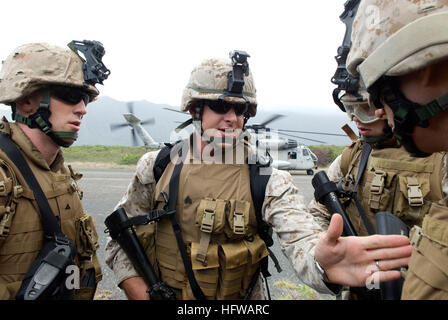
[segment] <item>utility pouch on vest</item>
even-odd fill
[[[383,193],[385,183],[386,173],[382,171],[378,170],[374,172],[374,176],[372,180],[370,191],[370,196],[369,200],[370,208],[378,210],[379,209],[380,209],[381,200],[381,196]]]
[[[399,217],[407,222],[407,223],[421,225],[424,216],[429,210],[430,204],[424,201],[424,199],[430,191],[429,185],[429,181],[422,179],[418,179],[415,177],[409,177],[399,176],[399,188],[401,192],[401,197],[398,199],[396,207],[401,208],[401,212],[399,213]]]
[[[194,274],[196,280],[207,299],[215,299],[219,273],[218,244],[209,244],[206,254],[207,259],[205,263],[202,263],[197,257],[199,253],[200,248],[200,244],[193,242],[191,245],[191,257],[192,267]],[[196,299],[191,289],[190,283],[188,282],[182,293],[183,299],[189,299],[187,300]]]
[[[76,244],[77,242],[79,260],[81,271],[81,279],[80,289],[76,291],[75,299],[88,300],[93,299],[97,284],[102,278],[101,268],[99,263],[94,255],[99,246],[98,241],[98,236],[95,227],[94,221],[92,217],[86,214],[85,214],[76,221]]]
[[[445,231],[448,230],[447,208],[442,206],[433,204],[428,214],[424,219],[422,228],[415,226],[411,231],[411,243],[415,247],[409,263],[409,271],[406,277],[405,287],[403,293],[403,299],[446,299],[448,296],[448,233]],[[430,216],[437,211],[439,214],[445,212],[445,219],[437,219]],[[426,286],[435,289],[430,289],[422,287],[422,280]],[[406,287],[413,288],[407,291]]]
[[[243,241],[247,248],[249,253],[248,260],[248,264],[246,265],[246,269],[245,274],[243,278],[243,292],[245,292],[249,287],[252,279],[255,273],[258,269],[259,263],[261,260],[269,255],[265,242],[256,234],[251,241],[247,240],[243,240]]]
[[[76,248],[74,244],[69,238],[57,238],[45,242],[41,250],[28,271],[16,296],[16,299],[21,300],[53,299],[64,300],[73,299],[74,288],[69,288],[66,280],[67,276],[66,271],[66,267],[74,264],[74,259],[76,252]]]
[[[229,201],[218,199],[214,199],[206,198],[201,201],[197,210],[196,219],[196,224],[199,228],[201,232],[199,248],[195,258],[196,260],[206,264],[208,248],[210,243],[212,233],[217,234],[223,233],[227,216],[229,211]]]
[[[222,244],[219,251],[220,269],[219,284],[220,282],[219,290],[216,298],[225,300],[234,299],[240,299],[247,292],[243,291],[242,285],[246,270],[249,259],[249,252],[244,242],[238,240],[238,242]]]
[[[249,221],[250,209],[250,204],[248,201],[236,200],[231,199],[230,202],[230,210],[227,216],[228,227],[226,229],[226,234],[228,238],[233,239],[243,238],[242,237],[247,234]]]
[[[7,172],[13,174],[13,171],[9,169],[9,167],[7,164],[0,160],[0,196],[4,199],[0,199],[0,243],[8,236],[12,221],[15,214],[15,210],[16,204],[15,198],[20,197],[23,191],[23,187],[19,185],[12,186],[16,180],[15,176],[9,177]],[[4,165],[5,171],[3,168]]]

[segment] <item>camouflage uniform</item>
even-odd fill
[[[443,118],[442,112],[446,112],[447,93],[441,88],[444,78],[435,79],[433,74],[424,81],[432,84],[425,87],[420,74],[415,73],[437,63],[444,61],[448,58],[448,0],[429,0],[415,1],[405,0],[389,1],[365,0],[360,3],[353,25],[352,40],[352,47],[347,59],[347,68],[353,76],[358,76],[373,98],[373,102],[378,109],[388,105],[387,113],[392,110],[395,124],[394,134],[410,152],[424,156],[428,154],[419,150],[414,139],[418,132],[430,131],[442,134],[446,128],[433,126],[430,120]],[[414,249],[409,264],[409,268],[403,288],[402,299],[446,299],[448,295],[448,240],[447,236],[448,224],[448,209],[445,201],[432,203],[429,213],[424,217],[422,228],[414,227],[410,237]],[[411,91],[407,90],[405,95],[404,89],[415,79],[416,83],[414,88],[415,96],[410,98]],[[431,150],[446,150],[439,145]],[[434,92],[431,88],[439,88],[443,92]],[[433,139],[438,142],[440,136]],[[435,99],[428,102],[429,97]],[[425,137],[426,140],[433,137]],[[446,184],[444,190],[446,195]]]
[[[71,106],[78,105],[82,99],[86,105],[87,95],[92,102],[100,93],[93,84],[86,85],[82,59],[73,50],[44,43],[32,43],[20,46],[13,51],[3,63],[0,75],[0,103],[11,105],[14,119],[33,129],[37,118],[47,134],[53,131],[49,122],[50,108],[50,98],[54,92],[50,93],[50,88],[60,87],[72,94],[72,100],[79,98],[77,102],[62,99],[64,103]],[[75,290],[75,299],[93,299],[97,285],[102,277],[101,269],[96,253],[98,246],[96,229],[92,217],[84,213],[81,202],[82,192],[76,183],[83,175],[66,166],[58,142],[53,140],[58,149],[53,162],[48,164],[42,152],[33,143],[28,135],[15,123],[9,123],[4,117],[0,122],[0,133],[12,141],[19,149],[34,175],[59,223],[63,234],[75,243],[77,251],[73,262],[79,268],[81,283],[80,288]],[[0,147],[0,299],[14,299],[22,284],[23,280],[45,243],[41,214],[33,191],[28,185],[21,171]],[[43,91],[42,96],[38,110],[28,118],[16,112],[16,102],[39,90]],[[92,282],[84,286],[82,282],[87,274]],[[36,140],[45,146],[49,143],[38,136]],[[76,140],[77,135],[68,131],[69,139]]]
[[[176,203],[176,214],[181,224],[184,241],[189,245],[195,275],[206,297],[213,299],[227,299],[236,286],[240,286],[238,299],[244,296],[250,274],[258,267],[260,257],[268,255],[265,245],[259,237],[250,186],[249,167],[246,163],[233,162],[221,164],[215,163],[206,169],[202,162],[195,168],[185,159],[180,176],[178,199],[186,199]],[[306,284],[323,293],[333,293],[325,284],[315,264],[313,257],[314,248],[323,229],[314,220],[312,215],[306,212],[298,214],[305,207],[304,202],[293,182],[289,172],[274,170],[267,184],[262,209],[262,219],[272,225],[279,238],[283,252],[291,261],[300,279]],[[193,122],[196,132],[192,135],[203,133],[202,117],[205,106],[225,107],[231,105],[236,114],[235,105],[247,106],[247,110],[235,118],[240,121],[242,115],[246,120],[256,115],[256,92],[251,71],[246,68],[242,81],[241,92],[234,92],[227,88],[232,70],[236,66],[224,59],[208,59],[203,61],[191,72],[190,79],[184,90],[180,111],[194,110]],[[136,230],[150,260],[154,266],[156,255],[162,280],[177,290],[182,290],[181,299],[192,298],[182,262],[176,245],[171,226],[167,226],[163,219],[156,226],[152,225],[145,230]],[[166,191],[174,167],[170,162],[156,185],[153,168],[157,152],[149,152],[139,160],[136,172],[126,193],[117,206],[122,206],[130,216],[143,215],[149,211],[162,205],[159,195],[161,191]],[[210,267],[205,264],[203,268],[196,262],[204,255],[202,228],[196,217],[206,210],[198,210],[205,199],[206,202],[222,199],[231,202],[245,203],[248,221],[244,226],[247,230],[245,234],[235,232],[235,223],[230,232],[226,228],[233,223],[230,215],[226,212],[225,235],[218,232],[208,237],[206,254]],[[119,284],[124,280],[137,276],[133,266],[117,243],[111,240],[106,247],[106,262],[116,275]],[[250,145],[242,142],[241,135],[234,139],[234,147],[244,145],[244,160],[251,151]],[[264,298],[260,277],[252,299]],[[216,258],[218,245],[224,253],[216,264]],[[200,143],[215,143],[201,136]],[[190,146],[190,156],[195,155],[194,148]],[[243,274],[236,270],[241,267],[246,268]],[[197,278],[200,272],[204,275],[203,280]],[[219,267],[219,285],[216,272]],[[250,260],[245,257],[249,249]],[[222,175],[221,181],[214,176]],[[224,220],[215,216],[215,220]]]
[[[272,225],[277,235],[284,253],[290,260],[301,281],[322,293],[333,294],[324,283],[320,274],[317,270],[314,261],[314,249],[320,234],[324,229],[314,221],[313,216],[306,211],[304,201],[298,190],[293,183],[292,178],[288,172],[274,169],[266,189],[266,197],[263,204],[263,219]],[[122,206],[130,216],[143,215],[152,209],[155,184],[153,169],[154,162],[158,152],[148,152],[138,162],[136,172],[125,194],[116,207]],[[109,240],[106,247],[106,262],[116,275],[118,284],[127,279],[138,275],[126,255],[115,241]],[[252,298],[257,299],[264,297],[260,284],[257,291]]]

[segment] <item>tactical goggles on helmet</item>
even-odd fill
[[[380,119],[375,115],[375,108],[371,108],[367,102],[346,102],[342,101],[344,105],[344,107],[349,118],[349,119],[353,120],[353,117],[356,117],[360,122],[365,124],[370,123],[372,123]]]
[[[216,113],[221,114],[226,114],[232,108],[233,108],[236,116],[240,116],[245,114],[248,110],[248,104],[246,103],[241,104],[237,103],[231,103],[223,101],[216,101],[206,101],[205,100],[204,105],[208,106],[210,109]]]
[[[85,106],[90,102],[90,94],[84,89],[79,87],[61,86],[51,86],[50,88],[51,96],[60,100],[66,103],[73,105],[78,104],[81,100],[84,101]]]

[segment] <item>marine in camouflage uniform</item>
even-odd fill
[[[448,1],[409,1],[405,0],[391,1],[379,1],[367,0],[361,2],[353,24],[352,47],[347,60],[347,67],[352,76],[358,76],[369,92],[373,104],[379,109],[376,113],[379,117],[386,118],[393,129],[395,136],[413,156],[426,157],[431,153],[439,151],[447,151],[447,93],[448,89],[446,76],[448,68]],[[422,227],[415,226],[411,232],[411,242],[414,247],[403,289],[402,299],[448,299],[448,210],[445,197],[442,201],[432,203],[423,219]],[[446,195],[446,176],[444,176],[444,190]]]
[[[266,247],[258,237],[251,195],[247,162],[239,163],[233,161],[222,164],[206,164],[200,161],[190,165],[189,159],[195,160],[195,148],[190,145],[189,156],[184,162],[180,178],[176,215],[182,227],[182,233],[188,248],[196,277],[207,299],[240,299],[244,296],[248,283],[257,267],[259,259],[267,255]],[[262,211],[262,219],[271,225],[278,236],[284,253],[290,258],[302,281],[322,293],[332,293],[317,270],[313,257],[314,246],[322,230],[309,213],[297,214],[304,203],[288,172],[273,169],[266,188]],[[193,299],[170,223],[162,220],[157,223],[135,228],[151,262],[159,272],[161,279],[174,289],[179,299]],[[183,95],[181,110],[203,112],[202,124],[196,125],[196,130],[193,136],[204,130],[205,134],[215,137],[213,132],[206,130],[210,109],[209,105],[217,102],[226,89],[228,72],[233,69],[229,61],[218,59],[209,59],[204,61],[193,70],[188,84]],[[163,206],[163,198],[159,195],[162,190],[166,191],[173,165],[168,165],[158,183],[155,181],[153,169],[158,151],[145,154],[138,162],[136,172],[125,194],[116,207],[124,207],[129,216],[146,215],[150,210]],[[220,217],[218,208],[215,220],[225,220],[221,228],[215,224],[211,240],[206,251],[207,265],[197,262],[203,233],[199,229],[202,220],[197,215],[202,211],[197,208],[207,204],[209,200],[218,201],[248,203],[244,213],[246,234],[243,238],[228,230],[232,220],[227,212],[225,217]],[[109,240],[106,249],[106,262],[114,272],[120,287],[125,282],[139,276],[124,252],[114,240]],[[245,79],[243,93],[249,102],[245,117],[255,116],[257,104],[255,89],[251,72]],[[221,114],[215,112],[214,116],[225,117],[235,117],[235,110],[245,105],[241,97],[226,97],[219,107],[229,103],[239,104]],[[226,152],[244,144],[244,155],[251,153],[250,148],[245,141],[234,137],[232,147],[227,147]],[[250,299],[265,299],[260,277]],[[199,142],[209,146],[215,142],[208,144],[203,137]],[[125,288],[128,298],[134,298]],[[238,115],[239,121],[243,121],[242,115]]]
[[[364,172],[356,189],[360,204],[374,233],[376,233],[376,223],[375,216],[377,212],[386,211],[394,214],[410,227],[421,226],[423,218],[428,212],[431,202],[443,199],[447,194],[448,188],[446,166],[446,153],[441,151],[426,158],[414,158],[410,156],[404,147],[397,145],[396,140],[392,135],[386,121],[375,116],[374,107],[370,107],[368,103],[368,94],[362,90],[363,101],[347,92],[341,99],[349,118],[354,121],[360,132],[360,138],[351,137],[353,141],[332,163],[327,170],[328,179],[340,184],[342,191],[354,189],[360,166],[362,150],[365,143],[369,143],[372,149],[369,155]],[[362,219],[354,199],[342,199],[346,212],[356,232],[360,236],[369,235],[368,229]],[[327,227],[331,218],[327,208],[313,199],[307,207],[316,217],[319,212],[322,219],[318,219]],[[343,298],[356,299],[361,298],[352,292],[347,295],[344,291]]]
[[[98,246],[96,229],[92,217],[84,213],[81,202],[82,192],[76,184],[83,175],[64,165],[64,160],[60,145],[68,146],[75,142],[81,119],[86,112],[86,104],[96,98],[100,92],[92,84],[86,85],[82,59],[73,50],[44,43],[30,43],[16,48],[4,62],[0,75],[0,102],[12,106],[14,123],[8,122],[4,117],[0,122],[0,133],[7,136],[16,144],[35,176],[65,236],[74,241],[77,250],[74,261],[79,271],[80,283],[73,283],[76,299],[93,299],[97,284],[103,278],[96,253]],[[26,180],[17,166],[0,147],[0,299],[14,299],[28,270],[44,244],[44,231],[41,220],[41,213],[36,203],[36,199]],[[93,281],[87,285],[87,275]],[[34,119],[40,119],[41,128]]]

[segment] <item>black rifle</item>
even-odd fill
[[[344,236],[355,236],[357,235],[346,213],[339,200],[338,193],[338,188],[335,182],[330,181],[325,171],[320,171],[316,173],[312,180],[312,184],[315,190],[314,194],[316,201],[326,206],[330,214],[338,213],[343,217],[344,228],[343,232]]]
[[[172,289],[163,282],[158,279],[137,237],[134,229],[124,209],[120,207],[111,214],[105,219],[106,230],[114,241],[115,239],[127,255],[140,275],[142,275],[149,286],[148,292],[151,300],[176,300],[176,296]]]
[[[377,212],[376,217],[377,233],[384,235],[389,235],[393,234],[409,236],[410,228],[398,218],[392,214],[388,212]],[[380,283],[381,289],[382,300],[400,300],[401,294],[404,278],[402,277],[396,280],[387,282]]]

